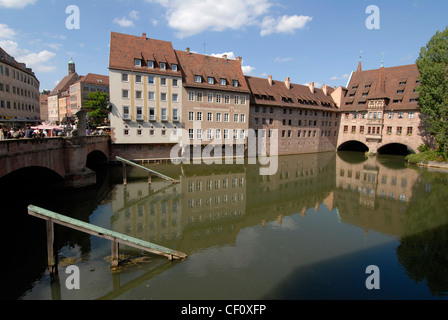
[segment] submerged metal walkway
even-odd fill
[[[179,183],[181,182],[177,180],[169,177],[146,167],[138,164],[126,159],[116,156],[116,159],[121,162],[122,162],[123,166],[123,185],[127,185],[126,165],[130,165],[139,168],[148,172],[149,173],[148,180],[149,185],[151,182],[151,175],[153,174],[159,177],[168,181],[170,181],[173,183]]]
[[[115,267],[119,264],[118,254],[119,248],[119,244],[121,244],[136,248],[151,253],[168,257],[169,260],[178,259],[176,260],[187,258],[186,254],[136,238],[97,226],[72,218],[35,206],[31,205],[28,208],[28,213],[33,216],[46,220],[47,228],[47,243],[48,263],[51,273],[55,273],[57,271],[56,266],[56,262],[53,245],[54,241],[54,223],[58,224],[83,232],[112,241],[112,266]]]

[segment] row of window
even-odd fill
[[[367,131],[365,126],[360,126],[359,129],[359,133],[361,134],[374,135],[382,135],[381,130],[382,132],[381,126],[368,126]],[[401,126],[397,126],[395,131],[396,135],[402,135],[403,133],[403,127]],[[388,135],[392,135],[394,131],[392,126],[387,126],[386,129],[386,134]],[[413,127],[409,126],[407,128],[406,134],[409,136],[413,134]],[[351,133],[356,135],[357,131],[357,126],[352,126],[351,129]],[[349,127],[350,126],[344,126],[344,133],[348,133]]]
[[[13,108],[15,110],[31,111],[34,112],[35,110],[35,106],[33,105],[23,103],[19,103],[15,102],[11,103],[11,101],[8,101],[0,100],[0,109],[9,109]]]
[[[15,80],[21,81],[25,83],[29,84],[37,88],[38,87],[38,83],[36,82],[35,84],[34,78],[24,73],[14,70],[16,69],[11,69],[11,73],[8,67],[0,65],[0,75],[3,75],[9,77],[11,74],[11,78]]]
[[[319,111],[315,110],[295,109],[298,111],[294,113],[297,113],[298,115],[302,115],[309,116],[307,115],[314,116],[319,116]],[[259,113],[261,109],[262,114],[263,113],[267,113],[267,107],[265,106],[261,107],[256,105],[254,109],[255,113]],[[289,115],[293,115],[293,109],[291,108],[281,108],[282,112],[284,115],[289,114]],[[337,113],[323,111],[322,114],[323,117],[333,117],[333,113],[337,119],[338,115]],[[274,113],[274,107],[269,107],[269,113]]]
[[[213,77],[207,77],[207,84],[212,85],[213,85],[216,83],[216,79]],[[200,75],[195,75],[195,83],[203,83],[203,77]],[[220,78],[219,83],[222,86],[227,86],[227,79],[223,78]],[[239,81],[237,80],[232,80],[232,86],[235,87],[239,87]]]
[[[227,140],[231,139],[238,140],[238,139],[243,140],[246,138],[246,130],[218,129],[208,129],[204,130],[200,129],[189,129],[189,140],[201,140],[210,141],[214,139],[220,140],[223,139]],[[168,135],[168,129],[162,129],[158,130],[156,129],[149,129],[149,136],[155,137],[160,130],[160,136],[165,137]],[[136,129],[137,136],[143,136],[144,132],[144,129]],[[131,133],[131,129],[124,129],[123,134],[128,137]],[[179,135],[179,131],[176,129],[171,132],[175,136]]]
[[[398,104],[403,103],[403,99],[402,98],[400,99],[394,99],[393,102],[394,104]],[[409,102],[414,103],[418,103],[418,98],[413,98],[409,99]],[[368,103],[365,101],[358,101],[358,105],[365,105]],[[348,101],[344,104],[347,105],[353,105],[353,101]]]
[[[243,129],[239,130],[226,129],[220,130],[222,129],[207,129],[204,131],[201,129],[196,129],[196,131],[193,129],[189,129],[189,140],[202,140],[209,141],[213,139],[217,139],[218,140],[223,139],[227,140],[231,139],[238,140],[238,139],[243,140],[246,138],[246,130]]]
[[[142,100],[143,98],[143,91],[139,90],[135,90],[135,99],[138,100]],[[129,91],[128,89],[123,89],[122,92],[122,98],[124,99],[128,99],[130,98]],[[155,92],[151,91],[150,91],[148,93],[148,100],[152,101],[156,101]],[[162,92],[161,94],[160,92],[160,101],[168,101],[168,93],[166,93]],[[171,97],[171,101],[174,102],[179,102],[179,96],[180,95],[173,93]]]
[[[195,182],[191,181],[188,184],[188,192],[194,192],[195,190],[199,192],[206,191],[211,191],[213,188],[213,184],[215,190],[223,189],[227,189],[229,185],[229,179],[227,178],[223,178],[221,184],[221,179],[217,179],[213,180],[207,180],[205,186],[205,190],[203,190],[203,183],[204,182],[200,181]],[[232,178],[231,183],[232,188],[240,187],[244,187],[244,179],[245,178],[242,177],[238,178]]]
[[[149,121],[157,121],[156,107],[151,107],[147,110],[149,110],[148,117]],[[143,107],[137,105],[136,110],[136,120],[140,121],[144,121]],[[160,108],[160,121],[168,121],[168,109],[166,108]],[[128,106],[123,106],[123,119],[126,120],[131,120],[130,107]],[[172,122],[176,122],[180,121],[179,109],[172,109]]]
[[[203,92],[199,92],[189,91],[188,93],[189,101],[192,102],[203,102]],[[223,99],[223,95],[219,94],[207,93],[207,102],[210,103],[222,103]],[[247,98],[244,96],[235,95],[233,98],[233,103],[236,105],[240,104],[242,105],[246,105]],[[225,95],[224,96],[224,103],[226,104],[230,104],[231,102],[231,95],[227,94]]]
[[[25,89],[12,86],[12,94],[32,98],[36,100],[38,100],[38,95],[35,96],[33,92]],[[6,84],[0,83],[0,92],[2,92],[11,93],[11,89],[9,84]]]
[[[298,120],[297,122],[298,126],[309,126],[317,126],[319,121],[315,120]],[[283,119],[282,122],[283,126],[287,126],[285,125],[292,126],[293,124],[293,120],[291,119]],[[322,119],[321,124],[323,126],[332,126],[333,122],[331,121],[323,121]],[[261,124],[263,125],[267,125],[268,123],[266,118],[262,118],[261,120]],[[259,118],[254,118],[254,124],[257,125],[260,123]],[[271,118],[269,120],[269,125],[273,124],[274,120],[275,119]],[[338,121],[334,121],[334,126],[338,125]]]
[[[299,130],[295,131],[291,130],[282,130],[281,133],[280,137],[285,138],[290,138],[294,137],[303,138],[311,138],[311,137],[315,138],[320,136],[321,137],[326,137],[337,136],[337,131],[329,130],[320,130],[320,134],[318,130]],[[262,138],[266,137],[266,131],[268,132],[268,136],[270,139],[273,135],[274,131],[273,129],[268,130],[268,131],[264,129],[260,129],[255,131],[255,133],[256,137],[260,137]]]
[[[224,113],[218,112],[215,114],[212,112],[208,112],[206,113],[207,121],[209,122],[213,122],[215,118],[215,122],[230,122],[230,114],[228,113]],[[190,111],[189,114],[188,120],[191,121],[203,121],[204,117],[203,119],[204,113],[202,112],[196,112]],[[233,122],[238,123],[238,122],[243,123],[247,122],[246,121],[246,114],[233,114]]]
[[[399,84],[401,86],[406,85],[407,83],[407,81],[400,81]],[[359,85],[355,85],[351,87],[353,88],[351,89],[358,89]],[[365,88],[369,88],[371,87],[371,83],[368,84],[367,85],[366,83]],[[420,80],[416,80],[415,84],[416,82],[416,84],[420,84]]]
[[[368,114],[365,112],[353,112],[352,114],[348,113],[345,113],[345,119],[350,119],[350,115],[352,115],[352,119],[358,119],[356,118],[365,119],[368,117],[370,119],[382,119],[383,117],[383,113],[381,112],[369,112]],[[403,119],[405,116],[405,112],[394,112],[390,111],[392,112],[387,112],[387,118],[390,119],[394,119],[395,115],[397,115],[398,119]],[[408,117],[409,119],[413,119],[415,115],[415,112],[408,112]],[[386,113],[384,113],[385,118],[386,117]]]
[[[136,59],[138,58],[134,59],[134,66],[137,67],[143,67],[145,66],[150,69],[153,69],[157,67],[157,65],[156,61],[151,60],[147,60],[145,61],[142,59]],[[158,68],[161,70],[169,70],[170,67],[172,71],[178,71],[178,66],[177,64],[173,64],[169,65],[168,63],[164,62],[159,62],[158,64]],[[145,64],[146,62],[146,66]]]
[[[135,75],[135,83],[140,84],[142,84],[144,76],[140,75]],[[149,85],[155,85],[156,83],[155,76],[147,76]],[[167,82],[168,78],[162,77],[160,79],[160,85],[163,86],[167,86],[168,80]],[[129,74],[122,74],[122,82],[129,82]],[[178,87],[179,85],[178,86],[179,79],[174,78],[173,80],[172,78],[172,87]]]

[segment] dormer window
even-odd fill
[[[195,82],[197,83],[201,83],[202,81],[202,77],[197,75],[195,77]]]
[[[171,67],[172,71],[178,71],[178,65],[176,64],[172,64]]]
[[[134,59],[134,66],[139,67],[141,67],[142,63],[141,59]]]
[[[406,81],[403,81],[399,82],[399,85],[406,85],[407,82]]]
[[[239,85],[239,84],[238,80],[233,80],[232,83],[233,87],[238,87]]]
[[[212,77],[208,77],[208,83],[209,85],[213,85],[214,83],[214,78]]]
[[[148,60],[147,62],[148,68],[154,68],[154,61]]]
[[[220,85],[222,86],[226,86],[227,84],[227,83],[226,79],[221,78],[220,81]]]
[[[160,69],[162,70],[166,70],[166,63],[165,62],[161,62],[160,65]]]

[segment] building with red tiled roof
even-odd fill
[[[132,158],[161,156],[168,157],[172,145],[178,142],[171,137],[176,137],[182,127],[182,76],[176,54],[170,42],[150,39],[144,34],[140,37],[112,32],[110,44],[109,76],[110,82],[110,99],[112,106],[110,121],[112,129],[112,141],[115,145],[114,150],[118,153],[125,149]]]
[[[69,117],[74,117],[77,112],[84,106],[84,102],[88,99],[88,94],[91,92],[103,92],[109,95],[109,77],[104,75],[90,73],[85,76],[81,76],[79,80],[70,86],[70,95],[69,102],[67,105],[67,113]]]
[[[39,88],[40,84],[33,71],[24,64],[18,62],[0,47],[0,122],[13,126],[23,126],[26,124],[32,124],[40,122]]]
[[[214,148],[224,148],[218,152],[230,152],[225,150],[225,145],[230,146],[232,151],[232,155],[243,154],[246,144],[249,125],[249,103],[250,91],[241,68],[241,57],[235,60],[229,59],[225,54],[222,58],[192,53],[187,47],[186,51],[176,51],[183,77],[183,115],[185,132],[188,132],[188,138],[190,149],[184,153],[188,155],[192,153],[191,145],[209,145]]]
[[[48,97],[48,119],[42,119],[47,120],[51,123],[60,123],[67,118],[66,103],[67,98],[66,97],[69,93],[71,85],[80,80],[80,76],[76,72],[75,67],[75,63],[71,59],[68,64],[68,75],[63,78],[50,93]],[[63,95],[65,95],[64,107],[62,109],[62,114],[60,113],[59,100]]]
[[[112,140],[118,153],[125,149],[132,158],[169,157],[172,147],[182,139],[182,154],[188,154],[191,150],[188,146],[195,144],[204,145],[214,141],[221,144],[224,140],[234,148],[245,145],[248,126],[249,104],[249,90],[241,66],[241,61],[195,54],[188,49],[184,51],[174,50],[170,42],[146,38],[146,33],[140,37],[112,32],[111,37],[109,70],[112,110],[110,117],[112,132]]]
[[[274,131],[278,133],[278,151],[279,155],[332,151],[336,149],[339,124],[338,94],[343,88],[334,89],[325,85],[320,89],[314,87],[314,83],[310,83],[309,86],[293,84],[288,77],[283,81],[274,81],[271,76],[267,78],[246,77],[251,92],[250,107],[250,128],[254,129],[257,137],[266,138],[267,144],[265,148],[270,149],[270,138],[275,136]]]
[[[341,108],[341,124],[338,144],[342,149],[354,140],[363,143],[364,151],[370,151],[375,153],[383,147],[389,145],[396,146],[400,144],[416,152],[419,146],[424,144],[425,131],[424,126],[420,118],[420,109],[417,88],[420,84],[419,78],[420,74],[416,65],[408,65],[386,68],[382,66],[378,69],[363,71],[360,65],[352,75]]]

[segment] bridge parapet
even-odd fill
[[[108,159],[110,154],[109,145],[110,138],[107,136],[86,136],[70,138],[66,137],[61,137],[38,139],[20,139],[0,140],[0,178],[14,171],[28,167],[44,167],[52,170],[59,174],[65,180],[65,184],[70,187],[80,187],[90,185],[96,183],[96,176],[94,172],[86,167],[87,158],[88,154],[94,151],[102,151]]]

